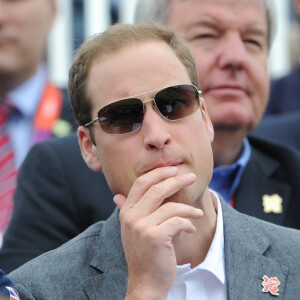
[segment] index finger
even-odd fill
[[[135,205],[150,187],[169,178],[173,177],[177,175],[178,169],[174,166],[168,166],[170,167],[165,167],[157,168],[137,178],[133,184],[130,190],[126,200],[122,209],[125,210],[129,209],[135,206]]]

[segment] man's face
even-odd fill
[[[203,105],[203,117],[200,108],[187,118],[177,121],[168,121],[162,118],[153,107],[153,102],[147,102],[145,106],[146,111],[142,127],[135,132],[124,135],[113,136],[103,132],[98,122],[94,126],[93,130],[95,136],[96,146],[90,141],[88,128],[80,127],[78,133],[83,155],[88,165],[95,170],[102,169],[110,187],[115,194],[120,193],[127,196],[134,181],[142,175],[156,168],[173,165],[178,167],[179,173],[194,172],[198,178],[198,184],[194,184],[188,188],[188,199],[196,199],[207,186],[211,177],[213,164],[212,159],[211,142],[213,138],[213,131],[211,123]],[[145,43],[122,49],[100,60],[96,60],[91,68],[87,88],[93,105],[92,114],[93,119],[97,117],[97,113],[100,108],[116,100],[173,85],[191,83],[185,67],[176,56],[171,48],[166,43],[150,41]],[[139,97],[144,101],[153,98],[154,92]]]
[[[207,109],[216,131],[220,129],[238,130],[241,137],[248,135],[256,126],[262,117],[268,99],[269,85],[267,66],[267,23],[266,14],[260,0],[239,1],[235,0],[171,0],[167,24],[173,29],[180,39],[186,43],[195,57],[201,90],[206,101]]]
[[[24,77],[32,75],[43,58],[45,49],[47,36],[55,14],[55,5],[53,0],[0,0],[0,76],[13,75],[23,76]]]

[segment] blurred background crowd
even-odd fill
[[[67,81],[67,73],[72,60],[72,53],[82,41],[91,35],[97,33],[104,31],[109,25],[116,22],[127,23],[133,23],[136,0],[71,0],[57,0],[59,11],[48,42],[48,61],[50,77],[54,83],[60,86],[65,86]],[[286,75],[290,70],[299,65],[300,43],[300,29],[299,18],[295,12],[293,4],[293,0],[274,0],[274,5],[276,9],[277,26],[276,30],[276,34],[269,58],[270,60],[270,72],[271,78],[275,79]]]

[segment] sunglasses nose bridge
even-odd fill
[[[153,101],[155,104],[155,99],[147,99],[149,100],[142,101],[145,106],[145,103]]]
[[[145,113],[146,112],[145,108],[145,104],[149,102],[153,102],[153,103],[152,107],[155,108],[156,108],[156,106],[155,99],[150,99],[146,100],[141,102],[143,102],[144,112]]]
[[[155,98],[151,99],[149,99],[141,102],[143,102],[144,116],[146,113],[145,104],[148,102],[153,102],[152,108],[160,115],[161,115],[161,114],[158,107],[157,106],[155,100]]]

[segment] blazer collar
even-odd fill
[[[270,277],[276,277],[280,280],[279,290],[277,299],[281,299],[284,292],[285,285],[288,272],[288,268],[278,263],[268,256],[268,253],[271,248],[271,243],[268,238],[262,235],[259,227],[253,222],[249,222],[249,217],[239,213],[233,209],[221,199],[222,210],[223,208],[224,232],[225,270],[226,270],[227,291],[229,299],[268,299],[269,293],[262,293],[263,286],[262,284],[264,275]]]
[[[122,245],[119,220],[119,210],[117,207],[113,213],[106,222],[104,222],[98,242],[95,246],[95,250],[90,263],[90,267],[98,270],[101,274],[85,280],[84,285],[85,290],[90,299],[124,299],[126,291],[128,273],[127,270],[127,265]]]
[[[273,176],[281,166],[279,162],[259,151],[253,146],[250,161],[246,167],[241,181],[235,195],[235,208],[239,211],[276,224],[284,224],[284,220],[286,219],[286,215],[291,197],[291,186],[276,179]],[[265,213],[262,206],[264,196],[274,196],[276,193],[282,200],[282,213],[275,214],[273,213]],[[249,189],[249,186],[256,186],[254,188]],[[252,138],[250,142],[254,142]]]
[[[271,241],[260,233],[260,227],[253,222],[249,222],[249,217],[238,212],[233,209],[221,199],[222,210],[223,212],[224,234],[225,268],[228,299],[239,299],[243,298],[262,299],[268,299],[269,293],[263,293],[262,288],[263,276],[276,277],[280,280],[279,290],[277,299],[282,299],[286,282],[288,272],[288,268],[272,259],[268,254],[271,247]],[[124,299],[126,291],[127,280],[128,274],[126,261],[122,245],[119,220],[119,210],[117,207],[114,212],[108,220],[104,222],[98,242],[95,246],[95,250],[90,263],[90,267],[97,269],[99,273],[95,276],[89,278],[84,281],[84,287],[89,299]]]

